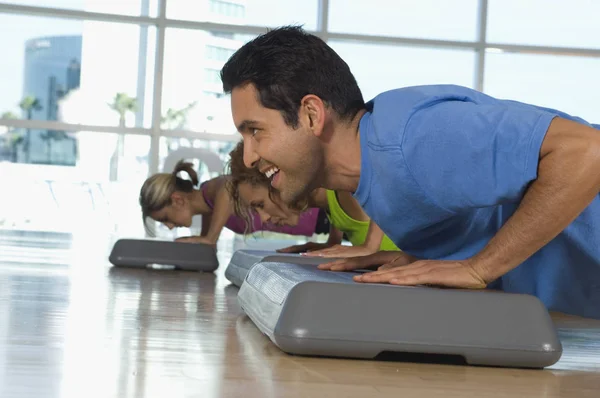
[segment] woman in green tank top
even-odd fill
[[[293,246],[279,250],[279,252],[294,253],[304,252],[308,255],[330,257],[349,257],[369,255],[378,251],[399,251],[398,247],[387,237],[375,223],[371,222],[351,193],[342,191],[338,192],[319,188],[311,192],[309,196],[300,200],[293,206],[286,206],[279,196],[278,192],[271,187],[270,180],[263,174],[255,168],[246,168],[243,162],[243,146],[239,144],[230,154],[231,179],[228,187],[232,196],[236,213],[245,219],[249,219],[250,211],[257,213],[263,222],[273,222],[286,225],[293,225],[298,222],[298,215],[303,209],[315,207],[324,209],[330,221],[330,236],[327,243],[320,243],[310,242],[306,244]],[[353,246],[341,245],[344,234]]]
[[[352,217],[343,209],[338,200],[338,192],[330,190],[326,190],[327,203],[328,209],[326,209],[331,224],[341,231],[345,233],[352,245],[357,246],[362,245],[367,239],[367,235],[370,226],[375,224],[371,223],[369,219],[365,220],[359,220]],[[388,237],[381,232],[381,241],[378,250],[392,251],[399,250],[389,237]],[[359,206],[353,197],[347,192],[341,192],[342,195],[347,194],[351,200],[355,202],[357,206]],[[324,190],[322,188],[317,190]]]

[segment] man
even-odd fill
[[[247,167],[257,167],[270,178],[287,203],[318,187],[352,192],[366,212],[405,253],[382,253],[323,266],[336,271],[385,263],[380,270],[357,277],[357,281],[405,285],[428,284],[467,288],[493,288],[535,295],[550,309],[600,319],[600,131],[588,122],[559,111],[506,100],[499,100],[470,89],[448,85],[411,87],[384,92],[366,104],[347,64],[321,40],[297,27],[286,27],[270,31],[241,47],[220,71],[225,92],[231,93],[233,119],[244,140],[244,161]]]

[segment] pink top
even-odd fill
[[[294,235],[312,236],[316,228],[320,208],[309,208],[300,215],[298,224],[295,226],[279,226],[268,223],[262,223],[258,214],[254,212],[251,214],[252,220],[252,224],[249,231],[250,233],[258,231],[268,231]],[[246,225],[244,219],[236,215],[232,215],[224,226],[238,234],[244,234],[246,230]],[[208,206],[213,210],[214,204],[207,196],[204,182],[200,187],[203,197]]]

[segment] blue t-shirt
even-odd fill
[[[382,93],[367,104],[367,112],[360,121],[361,175],[355,196],[365,211],[402,250],[419,258],[432,259],[467,259],[478,253],[516,210],[527,188],[536,178],[541,145],[552,119],[557,116],[588,124],[583,120],[558,111],[513,101],[496,99],[468,88],[450,85],[436,85],[403,88]],[[510,292],[535,295],[551,310],[600,319],[600,197],[598,197],[558,236],[526,261],[488,286]]]

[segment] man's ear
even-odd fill
[[[323,132],[326,115],[326,106],[319,96],[308,94],[301,99],[300,116],[305,121],[306,125],[316,137],[320,137]]]

